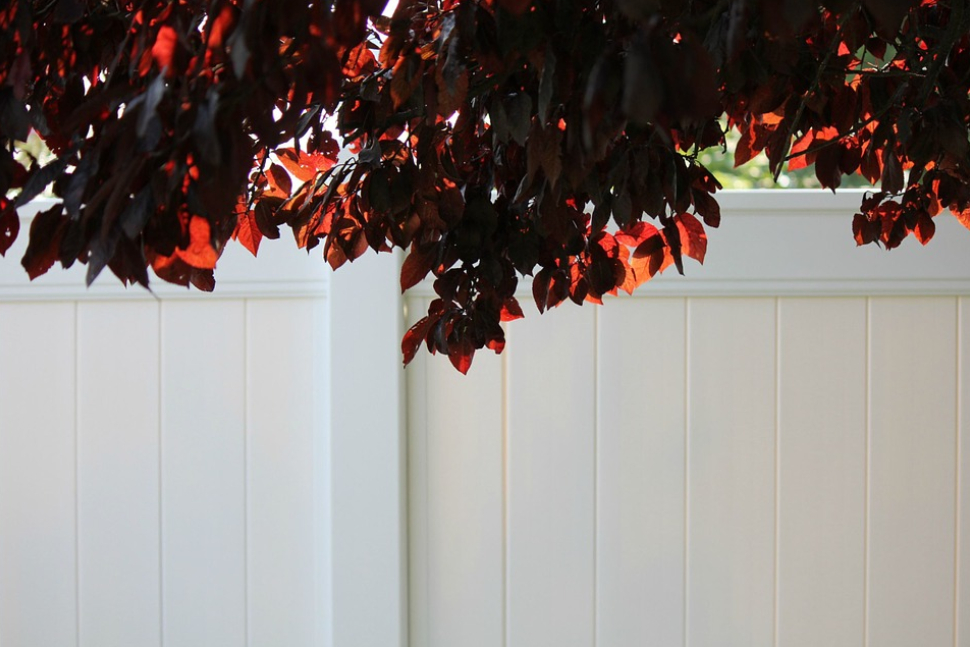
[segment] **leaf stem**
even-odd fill
[[[908,87],[907,83],[902,83],[897,89],[893,96],[884,108],[878,113],[869,117],[869,118],[854,126],[841,136],[835,139],[827,140],[821,142],[802,151],[788,155],[782,160],[783,162],[812,153],[814,153],[827,147],[840,142],[849,137],[857,133],[870,124],[881,119],[892,108],[896,106],[897,102],[901,99],[904,92]]]
[[[823,76],[827,69],[830,60],[838,50],[841,41],[840,36],[842,29],[851,17],[859,10],[860,2],[856,0],[852,5],[840,18],[837,24],[836,32],[825,56],[820,64],[815,78],[809,89],[803,94],[797,111],[790,125],[784,145],[788,149],[797,127],[804,113],[808,100],[820,87]],[[780,162],[773,172],[773,180],[777,183],[784,164]]]

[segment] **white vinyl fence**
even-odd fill
[[[859,196],[776,192],[725,196],[722,230],[712,232],[707,267],[688,267],[689,279],[661,277],[636,294],[598,307],[563,307],[545,315],[511,323],[505,355],[479,355],[468,379],[457,379],[446,360],[421,356],[408,372],[409,432],[410,646],[426,647],[970,647],[970,234],[951,218],[940,218],[940,237],[924,250],[913,240],[899,250],[856,249],[849,229]],[[409,309],[423,312],[431,295],[411,297]]]
[[[506,354],[479,353],[467,378],[456,373],[445,358],[420,355],[405,372],[400,369],[400,334],[428,305],[427,285],[400,298],[394,258],[368,258],[331,276],[322,260],[269,240],[256,261],[235,248],[220,264],[214,296],[158,285],[155,296],[114,286],[109,276],[86,291],[81,274],[56,271],[29,285],[12,255],[0,262],[0,646],[585,647],[970,647],[970,232],[941,215],[938,236],[925,250],[908,240],[900,250],[856,249],[849,230],[858,195],[787,192],[725,194],[723,228],[712,233],[707,266],[688,267],[688,278],[664,277],[602,307],[565,305],[540,318],[523,295],[527,319],[510,324]]]
[[[18,263],[27,231],[0,266],[0,647],[101,647],[390,645],[404,632],[400,595],[403,567],[399,494],[399,393],[384,393],[366,419],[360,416],[361,395],[374,385],[399,389],[399,308],[394,290],[396,260],[369,258],[368,276],[387,279],[370,289],[370,317],[391,322],[393,330],[369,330],[358,310],[349,321],[330,315],[337,307],[348,313],[364,287],[350,271],[334,282],[323,260],[298,251],[290,241],[265,242],[258,260],[234,245],[220,262],[217,291],[210,295],[155,282],[152,295],[138,287],[124,290],[108,272],[89,290],[82,272],[57,270],[29,284]],[[381,452],[390,455],[390,470],[377,463]],[[380,468],[375,478],[364,470]]]

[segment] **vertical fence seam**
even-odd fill
[[[242,481],[243,495],[243,620],[244,645],[248,646],[251,640],[250,631],[249,596],[249,523],[250,519],[249,508],[250,503],[249,488],[249,433],[250,427],[249,420],[250,416],[249,405],[249,299],[243,299],[242,336],[243,345],[242,354],[244,384],[243,389],[243,477]]]
[[[74,527],[75,533],[74,540],[75,574],[75,620],[76,646],[80,647],[81,642],[80,581],[80,556],[79,489],[80,481],[79,474],[80,470],[79,429],[78,417],[79,413],[80,361],[79,302],[75,300],[73,304],[74,326],[74,400],[73,404],[75,473],[74,478]]]
[[[960,625],[960,575],[961,563],[960,556],[961,534],[961,498],[962,476],[961,470],[962,456],[962,404],[961,400],[962,392],[962,372],[963,355],[962,332],[962,309],[963,301],[962,297],[956,297],[956,413],[955,486],[954,520],[955,524],[954,551],[954,606],[953,631],[954,647],[959,647]]]
[[[774,444],[774,554],[773,639],[775,647],[779,645],[779,604],[780,554],[780,423],[781,409],[781,299],[775,297],[775,351]]]
[[[865,371],[866,392],[865,403],[865,492],[864,501],[863,590],[863,647],[869,647],[869,622],[870,600],[869,588],[870,566],[870,523],[871,489],[870,483],[871,475],[871,420],[872,392],[871,373],[872,351],[872,297],[866,297],[866,338]]]
[[[509,549],[509,415],[509,355],[510,351],[506,351],[501,358],[502,417],[501,421],[502,427],[502,521],[503,525],[502,532],[502,633],[503,647],[507,647],[509,642],[509,561],[508,557]]]
[[[164,412],[163,401],[163,331],[162,300],[156,300],[157,318],[157,395],[158,417],[157,421],[158,463],[157,485],[158,489],[158,566],[159,581],[158,585],[159,605],[159,644],[164,647],[165,641],[164,574],[164,524],[163,501],[163,451],[162,447],[163,421]]]
[[[599,483],[599,473],[598,464],[599,460],[600,402],[600,359],[599,355],[600,347],[600,313],[599,308],[594,308],[593,335],[593,369],[594,381],[593,414],[593,499],[592,570],[593,577],[592,586],[592,598],[593,602],[592,617],[592,645],[596,647],[598,640],[598,614],[599,610],[598,595],[598,549],[599,515],[598,497]]]
[[[424,410],[425,414],[423,434],[424,432],[424,439],[423,476],[424,509],[423,519],[425,544],[423,548],[424,556],[424,609],[426,636],[430,643],[432,632],[432,612],[430,596],[431,580],[430,572],[431,568],[431,533],[430,478],[430,435],[428,431],[430,389],[428,385],[430,366],[430,358],[426,358],[424,399],[425,403]],[[429,302],[426,307],[431,307]]]
[[[684,528],[683,599],[683,641],[684,647],[689,647],[689,585],[690,523],[690,437],[691,421],[690,412],[691,394],[690,390],[691,356],[691,301],[690,297],[684,297],[684,304],[684,394]]]

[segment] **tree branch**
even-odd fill
[[[967,14],[965,10],[965,0],[954,0],[951,4],[951,15],[944,37],[939,46],[932,48],[938,52],[926,74],[926,82],[915,105],[920,106],[924,105],[935,86],[944,65],[950,53],[958,40],[967,31]]]
[[[872,116],[853,127],[837,139],[827,140],[797,153],[790,154],[784,158],[783,162],[812,153],[814,153],[827,147],[840,142],[849,137],[857,133],[870,124],[880,120],[902,97],[904,93],[908,88],[908,84],[902,83],[897,89],[893,96],[884,108],[878,113]]]
[[[785,140],[785,147],[789,148],[797,126],[803,115],[809,98],[819,89],[830,60],[838,50],[841,41],[840,36],[842,29],[848,21],[858,10],[860,6],[860,1],[856,0],[852,5],[839,19],[835,35],[825,56],[819,66],[818,71],[812,85],[803,95],[800,103]],[[778,166],[773,172],[773,180],[777,183],[784,165],[780,162]]]

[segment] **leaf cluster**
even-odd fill
[[[89,283],[106,267],[123,281],[148,285],[148,267],[162,279],[211,291],[216,260],[233,237],[256,254],[261,241],[289,229],[300,247],[316,248],[335,269],[371,250],[408,249],[400,281],[404,291],[432,275],[437,297],[401,343],[406,363],[423,344],[466,372],[477,349],[503,350],[505,322],[524,315],[515,295],[520,278],[531,275],[533,297],[540,312],[569,300],[580,304],[636,288],[671,266],[683,273],[685,257],[704,262],[707,228],[719,225],[718,180],[700,159],[703,151],[724,149],[726,130],[736,134],[735,166],[765,154],[772,173],[812,167],[821,185],[836,190],[849,175],[879,186],[863,200],[851,226],[858,243],[897,247],[911,232],[924,244],[934,236],[934,218],[945,209],[970,223],[970,8],[967,0],[829,0],[816,4],[783,0],[403,0],[386,16],[383,0],[11,0],[0,13],[0,253],[7,250],[19,232],[17,209],[50,186],[58,201],[34,219],[23,264],[32,278],[60,264],[87,263]],[[46,165],[20,163],[14,148],[36,130],[56,156]]]

